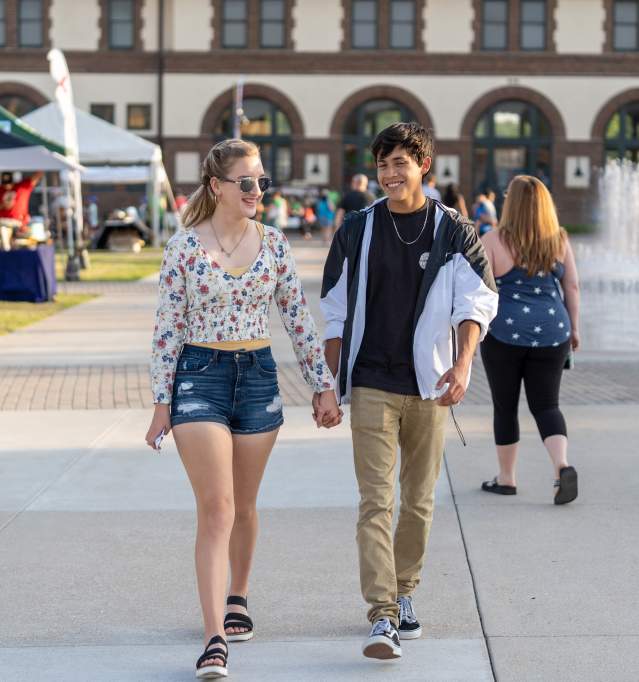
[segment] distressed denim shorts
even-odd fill
[[[282,404],[278,386],[276,365],[269,347],[253,351],[226,351],[205,348],[186,344],[183,348],[177,363],[171,407],[171,426],[193,422],[215,422],[223,424],[234,434],[254,434],[268,432],[276,429],[283,423]]]

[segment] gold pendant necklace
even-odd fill
[[[244,230],[240,238],[233,248],[229,252],[224,248],[221,242],[213,225],[212,218],[211,221],[211,227],[213,231],[214,235],[219,247],[222,252],[226,257],[230,257],[238,247],[243,240],[245,236],[248,229],[249,223],[248,219],[244,229]]]

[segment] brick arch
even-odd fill
[[[244,85],[244,98],[259,98],[267,100],[278,106],[287,117],[291,127],[291,133],[292,137],[304,137],[304,128],[302,119],[297,108],[287,96],[275,88],[260,84],[249,83]],[[201,127],[201,135],[210,136],[222,114],[234,103],[234,89],[232,88],[222,93],[210,104],[203,117]]]
[[[595,117],[591,130],[591,139],[603,139],[606,125],[614,113],[623,105],[633,102],[639,102],[639,88],[632,88],[624,91],[611,98],[604,104]]]
[[[371,100],[390,99],[398,102],[412,111],[418,120],[425,128],[433,129],[432,119],[427,109],[421,101],[410,92],[401,88],[394,86],[378,85],[359,90],[348,97],[341,103],[334,115],[331,123],[330,134],[333,138],[341,136],[348,116],[359,106]]]
[[[566,136],[565,124],[559,111],[551,101],[539,92],[528,88],[512,86],[490,91],[475,101],[466,113],[462,125],[461,136],[466,139],[472,139],[476,123],[484,112],[493,105],[506,101],[518,100],[535,106],[545,115],[551,126],[554,140],[564,140]]]
[[[49,103],[50,100],[38,90],[30,86],[23,83],[8,81],[0,82],[0,96],[15,95],[30,101],[34,106],[35,109]]]

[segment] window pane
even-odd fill
[[[414,19],[414,13],[415,5],[413,0],[396,0],[392,2],[391,9],[391,21],[408,21],[412,22]]]
[[[261,16],[263,20],[269,20],[284,21],[284,4],[283,0],[262,0]]]
[[[522,49],[544,49],[545,45],[545,26],[541,25],[524,25],[522,28],[521,45]]]
[[[110,7],[110,13],[109,15],[111,20],[120,21],[133,21],[133,3],[129,0],[111,0]]]
[[[21,22],[19,29],[19,42],[20,46],[30,46],[37,47],[42,45],[42,22]]]
[[[242,47],[246,46],[246,26],[242,23],[228,23],[224,25],[223,36],[223,45],[229,47]]]
[[[410,48],[414,47],[414,29],[412,24],[394,24],[391,28],[391,47],[396,48]]]
[[[491,22],[505,22],[507,17],[507,2],[500,0],[487,0],[484,4],[484,21]]]
[[[5,0],[0,0],[0,20],[4,20],[5,16]]]
[[[521,127],[521,118],[519,113],[507,111],[498,111],[494,113],[494,131],[495,137],[506,138],[518,138],[522,135],[520,133]]]
[[[271,115],[271,104],[266,100],[254,98],[249,98],[244,101],[244,112],[246,119],[241,127],[241,131],[243,135],[254,136],[268,136],[272,135],[273,129]]]
[[[19,6],[19,15],[20,19],[33,19],[40,20],[42,17],[42,5],[41,0],[21,0]]]
[[[540,2],[536,0],[524,0],[522,7],[522,22],[530,22],[545,23],[545,2]]]
[[[114,123],[114,104],[90,104],[90,113],[95,116],[110,123]]]
[[[265,47],[284,47],[284,26],[280,23],[267,23],[262,25],[261,30],[261,44]]]
[[[244,20],[246,17],[246,0],[225,0],[224,7],[223,16],[225,20]]]
[[[130,23],[116,23],[111,25],[110,43],[111,47],[120,47],[127,48],[133,46],[133,25]]]
[[[276,112],[276,135],[287,135],[291,134],[291,127],[287,117],[282,111],[278,110]]]
[[[4,20],[0,18],[0,45],[4,45],[6,40],[5,31],[5,27]]]
[[[626,23],[633,23],[637,22],[638,14],[637,2],[615,2],[615,22]]]
[[[606,127],[605,136],[606,139],[610,139],[618,137],[620,134],[620,116],[617,111],[611,118]]]
[[[151,127],[151,106],[142,104],[143,105],[128,105],[127,110],[127,127],[131,129],[137,129],[146,130]]]
[[[506,27],[499,25],[484,25],[484,40],[483,47],[490,49],[506,49]]]
[[[488,134],[488,116],[483,116],[476,125],[475,130],[475,137],[486,137]]]
[[[277,149],[276,168],[276,177],[278,182],[288,181],[291,177],[292,163],[291,151],[290,147],[280,147]]]
[[[353,4],[353,22],[366,21],[376,21],[376,2],[373,0],[355,0]]]
[[[353,46],[357,48],[372,48],[376,46],[376,24],[354,24],[353,39]]]
[[[615,27],[614,36],[614,48],[622,50],[632,50],[637,49],[637,28],[633,26],[620,25]]]

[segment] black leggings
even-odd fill
[[[495,441],[497,445],[508,445],[518,442],[520,437],[518,418],[518,407],[522,377],[524,382],[529,409],[534,417],[542,440],[553,435],[567,435],[565,420],[558,406],[560,385],[563,369],[570,345],[569,340],[557,347],[546,347],[532,348],[502,343],[489,334],[481,344],[481,355],[491,391],[494,408],[494,427]]]

